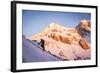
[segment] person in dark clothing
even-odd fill
[[[41,46],[43,49],[43,51],[45,51],[44,44],[45,42],[42,38],[41,40]]]

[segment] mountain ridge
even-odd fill
[[[88,20],[81,20],[78,26],[74,28],[67,28],[59,24],[55,23],[54,22],[50,24],[41,32],[37,34],[30,37],[29,39],[32,40],[36,40],[42,43],[44,43],[43,46],[45,51],[46,51],[64,60],[69,60],[84,59],[89,59],[91,58],[90,54],[90,50],[91,50],[90,44],[85,38],[85,36],[83,36],[83,32],[86,33],[90,33],[90,29],[89,28],[91,27],[88,27],[90,24]],[[40,41],[43,40],[43,42]]]

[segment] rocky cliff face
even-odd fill
[[[86,20],[81,20],[79,24],[76,28],[76,29],[82,37],[86,40],[88,40],[86,41],[90,43],[91,41],[91,25],[90,21]]]
[[[88,36],[89,35],[88,39],[89,37],[90,39],[90,23],[86,20],[82,20],[76,28],[65,28],[65,27],[60,25],[60,24],[55,23],[51,23],[48,27],[41,32],[37,34],[30,37],[29,39],[32,40],[36,40],[42,43],[43,43],[42,47],[45,49],[43,50],[63,60],[76,60],[81,59],[79,60],[86,59],[90,59],[91,57],[90,52],[91,54],[90,49],[91,51],[90,46],[90,44],[86,38],[86,36]],[[41,40],[45,40],[43,41],[41,42]]]

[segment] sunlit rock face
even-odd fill
[[[90,43],[91,41],[91,25],[90,21],[86,20],[81,20],[79,24],[76,28],[80,35],[86,40]]]
[[[53,55],[54,56],[59,58],[63,60],[82,60],[89,59],[91,58],[91,54],[89,53],[91,53],[90,44],[86,38],[85,40],[85,36],[87,36],[87,32],[88,33],[90,37],[90,22],[89,24],[87,20],[82,20],[76,28],[70,28],[59,25],[61,24],[53,23],[49,24],[43,31],[37,34],[30,37],[29,39],[32,40],[36,40],[44,44],[41,46],[45,49],[43,50]],[[44,40],[44,42],[41,42],[41,40]]]

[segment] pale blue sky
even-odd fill
[[[28,10],[23,10],[22,13],[22,21],[23,29],[22,27],[23,31],[23,34],[26,36],[30,36],[35,34],[41,31],[47,27],[50,23],[54,22],[66,27],[75,27],[79,24],[80,20],[84,19],[91,20],[91,14],[89,13],[83,13],[69,12],[62,12],[48,11],[42,11]]]

